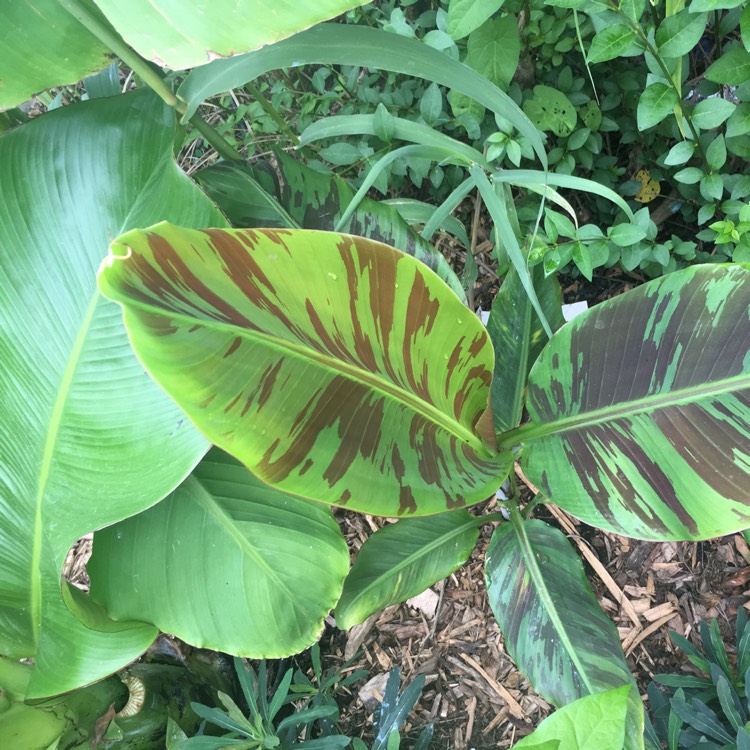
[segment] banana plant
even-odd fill
[[[750,385],[750,274],[741,266],[700,266],[669,275],[598,306],[558,330],[530,365],[540,339],[538,318],[527,308],[525,332],[509,350],[494,352],[490,334],[433,272],[410,256],[372,240],[342,234],[299,230],[191,230],[164,223],[145,230],[133,230],[115,240],[98,276],[101,293],[122,306],[133,349],[153,378],[179,403],[202,434],[243,463],[256,477],[288,494],[359,511],[405,518],[447,513],[451,523],[407,520],[368,539],[345,587],[340,606],[342,622],[351,626],[394,599],[392,581],[414,580],[400,586],[396,599],[403,600],[453,567],[455,561],[438,566],[435,558],[471,534],[472,522],[462,509],[489,497],[507,477],[514,457],[551,502],[600,527],[652,540],[705,538],[746,528],[750,521],[745,495],[750,455],[748,393]],[[512,523],[498,527],[488,551],[486,569],[490,598],[510,650],[539,692],[556,705],[632,682],[613,626],[598,608],[578,560],[560,532],[539,521],[526,520],[511,503]],[[133,618],[146,605],[147,593],[124,606],[118,586],[98,586],[94,575],[94,595],[124,618]],[[629,700],[627,746],[642,747],[642,707],[635,687]],[[491,408],[493,373],[513,405],[499,420],[516,426],[496,432]],[[496,315],[531,304],[511,276],[507,295],[499,295]],[[508,342],[507,319],[494,322],[495,340]],[[523,402],[532,419],[520,425]],[[418,548],[402,542],[415,532]],[[559,299],[547,281],[547,297]]]
[[[486,175],[464,148],[465,165],[516,259],[484,328],[464,304],[460,283],[448,265],[389,207],[353,200],[349,186],[316,181],[282,159],[283,189],[241,164],[200,175],[210,198],[177,168],[172,158],[178,116],[204,130],[193,114],[203,98],[275,67],[311,62],[367,64],[422,74],[502,112],[529,138],[544,168],[546,159],[539,133],[506,95],[473,71],[420,43],[362,28],[349,37],[336,25],[321,27],[231,61],[218,60],[187,75],[177,98],[131,48],[178,67],[207,61],[216,50],[252,50],[258,41],[234,39],[238,24],[195,38],[182,25],[145,36],[109,2],[45,1],[51,14],[65,7],[80,55],[61,57],[57,67],[13,53],[0,104],[9,107],[42,87],[73,80],[120,55],[162,98],[143,91],[64,107],[0,137],[0,162],[8,166],[0,185],[1,383],[0,471],[0,657],[35,658],[25,697],[47,697],[98,680],[136,658],[162,628],[193,644],[253,657],[285,656],[313,643],[330,609],[347,628],[385,605],[407,599],[462,565],[476,543],[478,525],[500,519],[466,510],[493,495],[518,460],[547,500],[596,526],[646,539],[702,539],[750,527],[746,495],[750,456],[750,288],[746,267],[698,266],[647,284],[562,325],[558,284],[527,269],[514,238],[506,182],[516,180],[549,190],[546,172]],[[541,694],[559,707],[590,695],[627,694],[625,746],[642,748],[643,709],[612,624],[599,609],[579,561],[560,532],[532,517],[510,493],[510,522],[499,525],[487,554],[488,593],[510,651]],[[354,565],[328,505],[399,518],[366,541]],[[60,572],[71,543],[95,529],[90,597],[60,580]],[[36,9],[22,1],[14,17],[21,46]],[[298,28],[357,3],[332,2],[296,22]],[[439,149],[422,130],[413,148]],[[328,231],[341,223],[352,234]]]

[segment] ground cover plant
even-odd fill
[[[314,643],[331,608],[339,626],[348,629],[389,604],[405,600],[461,566],[475,545],[480,524],[497,523],[485,564],[488,595],[510,653],[541,695],[561,709],[520,746],[574,748],[593,736],[601,747],[643,747],[644,710],[614,628],[595,601],[580,561],[563,534],[522,507],[512,481],[503,501],[507,515],[476,516],[465,509],[496,493],[518,460],[545,500],[600,528],[644,539],[705,539],[748,527],[750,338],[748,269],[740,263],[695,265],[679,270],[669,245],[661,276],[563,325],[555,270],[572,260],[581,273],[656,250],[655,223],[605,183],[575,174],[545,146],[545,130],[561,143],[577,120],[564,102],[549,112],[547,84],[537,84],[536,100],[514,101],[472,55],[471,36],[487,22],[501,39],[510,27],[505,12],[488,3],[481,18],[449,5],[444,34],[469,35],[467,62],[399,33],[395,6],[389,16],[392,30],[336,23],[296,31],[355,4],[319,5],[304,19],[295,12],[260,38],[242,36],[241,24],[199,24],[207,36],[195,37],[192,4],[146,37],[109,3],[49,2],[47,10],[80,48],[73,65],[53,33],[48,57],[18,56],[32,27],[31,5],[18,3],[0,102],[12,107],[42,87],[73,82],[120,57],[142,84],[136,91],[114,96],[113,67],[85,84],[88,98],[12,128],[0,138],[0,208],[3,424],[0,481],[0,651],[10,674],[19,658],[34,658],[12,699],[48,698],[100,680],[136,659],[163,629],[190,644],[255,658],[287,656]],[[248,163],[197,114],[203,99],[275,71],[312,63],[390,71],[428,80],[418,122],[383,108],[313,122],[299,137],[300,146],[363,134],[392,146],[354,187],[278,151],[270,164]],[[428,241],[471,191],[485,202],[505,277],[485,328],[466,305],[471,273],[460,278]],[[619,9],[628,31],[618,48],[602,30],[592,38],[589,64],[635,50],[677,68],[683,10],[642,22],[643,9]],[[438,208],[380,203],[364,195],[399,159],[449,168],[456,183]],[[706,150],[697,191],[718,201],[740,182],[717,174],[725,164],[700,131],[710,121],[663,94],[697,155]],[[487,151],[430,126],[439,121],[433,86],[449,88],[457,111],[472,99],[491,113]],[[349,552],[327,505],[402,519],[371,535],[349,571]],[[96,529],[89,597],[60,579],[63,559],[76,538]],[[189,123],[225,158],[189,179],[173,161]],[[581,224],[564,188],[586,193],[614,217],[608,227]],[[650,83],[638,104],[638,127],[656,126],[653,93],[679,89],[680,77]],[[563,8],[577,36],[609,21],[611,9]],[[173,69],[196,67],[174,90],[138,53]],[[255,2],[231,4],[236,14],[264,15]],[[740,224],[722,228],[734,248],[742,248]],[[583,102],[590,132],[594,107]],[[402,215],[424,226],[419,235]]]

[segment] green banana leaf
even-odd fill
[[[146,374],[132,352],[118,307],[102,297],[96,287],[96,270],[111,238],[126,229],[166,217],[188,224],[225,224],[222,215],[176,166],[171,157],[175,128],[173,113],[153,94],[139,93],[60,109],[34,120],[0,137],[0,159],[4,172],[0,187],[0,330],[0,405],[0,654],[36,658],[29,694],[32,698],[66,691],[103,677],[135,658],[152,640],[157,630],[151,625],[112,623],[110,634],[85,628],[62,601],[60,574],[67,550],[82,535],[147,508],[173,489],[196,464],[208,446],[178,408]]]
[[[491,387],[493,419],[496,431],[500,433],[516,427],[521,422],[527,378],[532,366],[548,341],[546,334],[515,269],[512,265],[493,302],[487,325],[487,329],[496,354],[494,375]],[[530,270],[531,279],[546,317],[553,331],[558,330],[563,324],[561,293],[559,282],[555,276],[545,277],[540,266]]]
[[[514,746],[518,750],[622,750],[626,735],[626,714],[629,695],[627,686],[583,697],[548,716],[537,729]]]
[[[392,604],[397,604],[421,593],[430,586],[451,574],[465,563],[477,542],[481,520],[463,509],[424,518],[404,519],[378,530],[365,541],[345,582],[343,592],[335,611],[338,628],[348,629],[364,621],[371,615]]]
[[[0,110],[10,108],[27,100],[35,93],[54,86],[76,83],[80,79],[105,67],[112,62],[112,53],[71,15],[57,0],[13,0],[2,5],[2,31],[0,35]],[[86,3],[89,9],[93,9],[90,3]]]
[[[493,354],[485,329],[443,282],[414,258],[372,240],[340,234],[302,230],[188,230],[164,223],[147,230],[133,231],[117,239],[98,277],[102,293],[123,305],[131,342],[144,365],[211,441],[237,457],[262,480],[290,493],[364,512],[388,516],[432,514],[482,501],[495,491],[509,470],[510,454],[495,452],[488,403]]]
[[[265,160],[259,159],[252,164],[236,162],[220,161],[195,172],[192,176],[224,213],[234,228],[301,228],[301,224],[292,216],[280,202],[280,188],[278,178],[272,166]]]
[[[585,522],[619,533],[646,539],[706,539],[750,527],[750,273],[746,268],[711,264],[678,271],[592,308],[561,329],[541,355],[530,375],[527,406],[533,423],[507,435],[507,441],[524,443],[523,464],[527,475],[554,502]]]
[[[627,740],[625,750],[643,750],[644,713],[637,687],[625,660],[616,629],[601,609],[589,585],[581,562],[562,532],[541,521],[533,520],[520,523],[517,529],[513,524],[504,524],[495,530],[486,554],[485,571],[489,600],[509,652],[522,673],[528,676],[535,691],[556,706],[563,706],[581,697],[626,685],[633,686],[628,699]]]
[[[275,173],[263,163],[252,166],[223,162],[197,172],[194,177],[225,212],[233,225],[242,227],[295,226],[307,229],[333,230],[355,194],[355,190],[342,178],[321,173],[299,162],[281,150],[276,150],[274,154],[282,188]],[[415,257],[436,273],[464,302],[466,298],[460,281],[445,258],[404,221],[396,209],[376,200],[365,198],[340,231],[365,237],[387,244]],[[269,207],[266,196],[258,194],[258,183],[281,202],[281,210]]]
[[[111,64],[114,54],[77,19],[83,18],[101,26],[106,34],[119,35],[144,57],[162,66],[181,69],[203,65],[215,59],[247,52],[272,43],[363,4],[360,0],[318,0],[314,3],[275,5],[271,8],[261,0],[153,0],[54,0],[14,0],[3,4],[3,30],[0,39],[0,109],[12,107],[45,88],[73,83]]]
[[[214,448],[173,494],[146,511],[96,533],[89,567],[92,598],[102,602],[115,618],[141,618],[193,645],[255,658],[278,658],[300,652],[318,640],[324,618],[338,601],[349,566],[349,551],[329,508],[281,492],[260,482],[233,458]]]
[[[120,0],[95,0],[100,9],[126,41],[142,56],[160,65],[178,70],[203,65],[218,58],[229,57],[271,44],[320,22],[334,17],[363,4],[363,0],[316,0],[312,2],[277,2],[271,5],[265,0],[131,0],[125,3]]]
[[[377,29],[341,24],[321,24],[281,42],[230,60],[217,60],[190,73],[178,90],[179,97],[188,104],[184,119],[188,119],[206,98],[243,85],[272,70],[309,64],[326,64],[349,65],[382,69],[422,78],[465,94],[508,120],[529,142],[543,167],[547,168],[547,158],[540,132],[510,97],[480,73],[419,41]]]

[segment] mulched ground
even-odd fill
[[[444,750],[510,748],[550,713],[553,708],[536,694],[505,651],[503,639],[494,620],[483,583],[483,560],[494,524],[487,524],[467,565],[433,588],[439,602],[433,617],[407,604],[387,609],[347,634],[329,627],[321,644],[325,659],[343,660],[361,649],[362,653],[351,668],[365,668],[371,677],[384,676],[393,665],[400,667],[404,683],[424,674],[425,688],[410,722],[415,731],[430,721],[436,726],[432,747]],[[733,630],[737,608],[749,602],[746,588],[750,550],[740,534],[703,543],[644,542],[606,533],[582,524],[557,508],[544,506],[535,514],[561,529],[580,552],[600,604],[618,628],[627,659],[643,696],[653,674],[682,671],[687,661],[668,638],[671,629],[701,645],[696,633],[699,620],[717,618],[730,648],[734,645]],[[343,713],[345,732],[368,739],[371,735],[371,714],[355,696]],[[341,520],[350,544],[356,549],[380,521],[347,513]]]

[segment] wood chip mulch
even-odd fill
[[[484,586],[483,560],[494,525],[487,524],[468,563],[447,579],[432,587],[434,614],[427,613],[409,603],[388,608],[346,634],[329,627],[320,646],[332,663],[362,652],[350,668],[366,669],[370,678],[383,677],[394,665],[402,671],[402,685],[424,674],[426,687],[412,716],[403,747],[409,748],[425,723],[436,725],[432,747],[441,750],[482,750],[492,748],[510,748],[550,714],[554,708],[536,694],[505,651],[503,639],[494,620]],[[606,533],[581,523],[553,505],[539,506],[535,514],[561,529],[582,556],[590,582],[603,609],[617,626],[625,654],[643,695],[653,674],[682,671],[688,660],[672,644],[667,633],[672,629],[701,646],[697,630],[699,621],[717,618],[730,652],[734,646],[734,621],[738,607],[747,606],[750,551],[741,534],[705,542],[644,542]],[[344,730],[351,735],[371,739],[371,713],[354,694],[343,716]],[[356,549],[382,521],[370,517],[341,513],[339,518],[351,547]],[[491,502],[482,512],[492,510]]]

